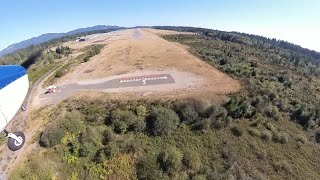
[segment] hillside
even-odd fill
[[[70,36],[81,33],[93,31],[104,30],[109,29],[113,29],[120,28],[117,26],[110,26],[102,25],[98,25],[96,26],[78,29],[64,33],[51,33],[43,34],[37,37],[34,37],[30,39],[22,41],[18,43],[13,44],[4,49],[0,51],[0,57],[4,56],[17,50],[22,49],[28,47],[32,45],[37,45],[50,40],[63,37],[66,36]]]
[[[108,34],[97,34],[89,41],[78,43],[72,41],[61,44],[60,51],[43,51],[28,70],[29,75],[38,79],[49,69],[59,68],[50,74],[44,82],[65,85],[61,92],[51,95],[44,95],[40,90],[39,95],[43,103],[62,96],[67,99],[34,110],[27,120],[26,132],[31,132],[32,138],[28,142],[23,152],[28,155],[12,158],[15,164],[11,170],[10,179],[188,179],[196,180],[219,179],[320,179],[320,133],[319,129],[320,117],[320,70],[319,53],[286,42],[240,33],[188,27],[154,27],[157,29],[137,29]],[[135,80],[149,73],[154,74],[166,72],[174,79],[174,83],[136,87],[107,89],[100,83],[106,79],[116,83],[120,80]],[[100,89],[88,89],[80,93],[71,93],[75,83],[83,88],[99,84]],[[172,89],[177,84],[186,84],[183,79],[197,79],[190,85]],[[62,50],[61,59],[53,58]],[[177,77],[173,72],[188,73]]]

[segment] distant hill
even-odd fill
[[[44,42],[57,38],[63,37],[64,36],[68,36],[80,33],[94,31],[107,29],[114,28],[118,28],[118,26],[102,25],[98,25],[96,26],[78,29],[64,33],[49,33],[41,35],[37,37],[34,37],[30,39],[19,42],[20,43],[13,44],[9,46],[1,51],[0,52],[0,57],[13,52],[17,50],[25,48],[32,45],[37,45]]]

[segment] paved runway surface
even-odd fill
[[[91,84],[83,84],[85,85],[74,83],[76,84],[70,84],[63,86],[58,87],[59,92],[47,94],[42,94],[41,93],[40,98],[55,98],[67,97],[74,93],[74,91],[79,90],[101,90],[105,89],[122,88],[130,87],[147,86],[163,84],[169,84],[176,83],[170,74],[160,74],[158,75],[137,76],[131,77],[119,78],[107,81],[101,83]]]

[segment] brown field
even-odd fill
[[[72,69],[72,72],[63,77],[58,83],[62,84],[67,81],[70,82],[89,81],[95,79],[109,77],[131,73],[143,75],[154,72],[168,71],[174,73],[181,75],[174,78],[176,81],[192,79],[197,79],[198,81],[192,85],[194,87],[186,86],[181,86],[179,91],[167,92],[172,95],[190,95],[213,94],[211,95],[226,94],[240,90],[240,83],[191,54],[185,46],[167,41],[160,37],[160,35],[175,34],[180,32],[150,29],[130,29],[128,30],[118,31],[114,33],[96,35],[92,35],[84,42],[69,42],[64,44],[79,50],[87,46],[98,43],[106,45],[100,54],[95,56],[88,62],[80,65]],[[141,91],[148,91],[152,92],[152,87],[148,88],[140,88]],[[171,89],[165,86],[163,88],[170,90]],[[121,90],[122,94],[127,90]],[[155,87],[159,90],[160,87]]]

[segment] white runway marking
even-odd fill
[[[147,84],[146,83],[146,81],[155,80],[167,79],[169,77],[165,76],[158,76],[154,77],[141,77],[130,79],[123,79],[119,81],[119,83],[132,82],[142,81],[143,85]]]

